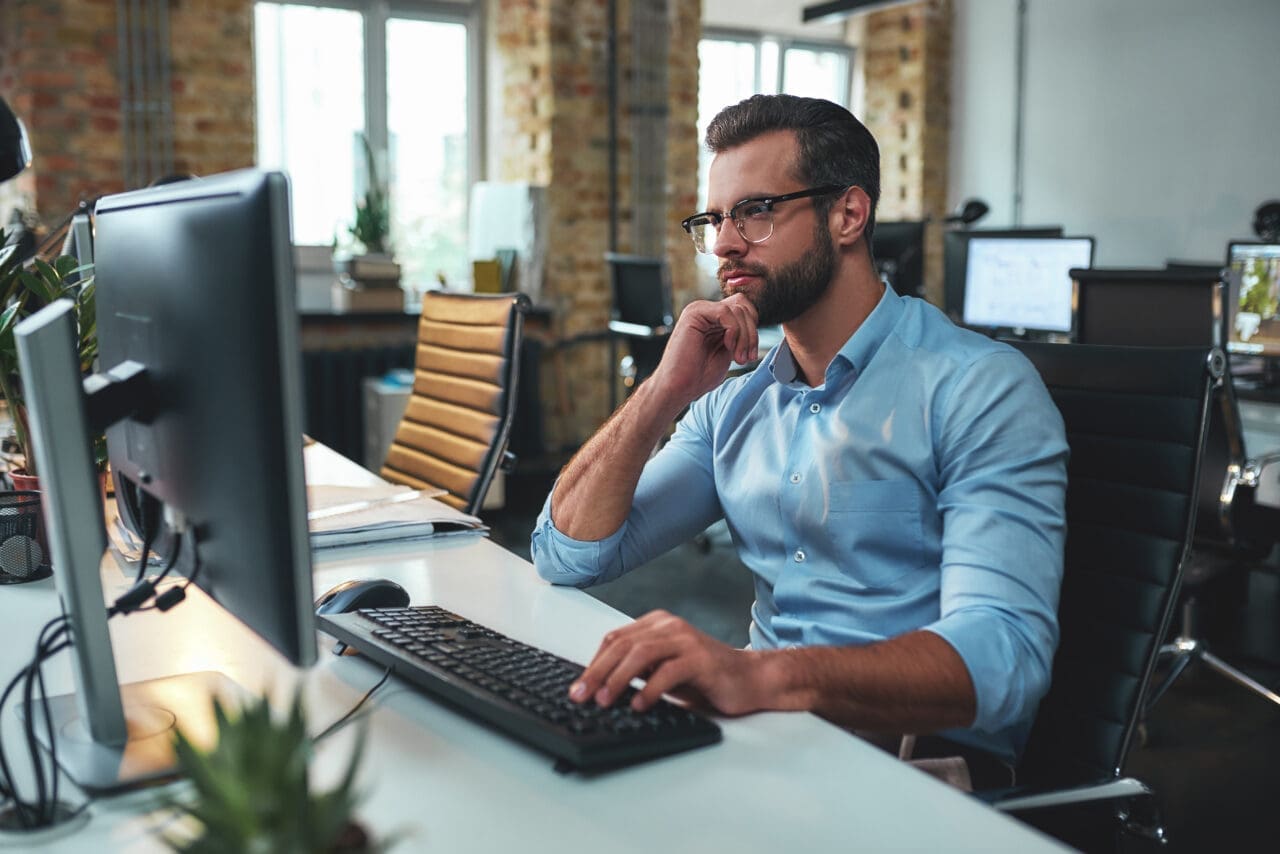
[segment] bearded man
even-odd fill
[[[712,151],[707,210],[683,221],[697,250],[717,255],[723,300],[692,303],[682,311],[658,368],[562,470],[533,532],[532,551],[538,572],[552,583],[585,586],[612,579],[689,539],[722,517],[756,583],[748,649],[730,648],[666,612],[653,612],[605,636],[595,657],[569,691],[572,701],[610,705],[639,677],[646,683],[628,702],[642,710],[668,692],[733,716],[761,710],[807,710],[862,734],[916,734],[917,755],[963,756],[975,785],[1006,785],[1048,681],[1058,634],[1056,614],[1062,571],[1067,446],[1060,417],[1033,367],[1015,349],[956,326],[923,300],[895,295],[877,276],[870,246],[879,191],[879,152],[872,134],[846,109],[826,101],[781,95],[754,97],[721,111],[706,133]],[[758,326],[781,324],[785,339],[754,372],[726,379],[731,364],[757,359]],[[670,441],[650,457],[672,420],[688,408]]]

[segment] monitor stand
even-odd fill
[[[56,752],[50,744],[38,709],[35,729],[44,747],[54,753],[58,763],[83,790],[94,794],[113,792],[176,775],[172,732],[179,727],[196,746],[208,749],[217,740],[212,699],[234,706],[246,692],[220,672],[191,673],[120,686],[110,639],[101,573],[107,546],[101,493],[91,456],[91,433],[76,351],[75,313],[71,302],[61,299],[17,325],[15,330],[37,464],[43,490],[43,510],[56,582],[75,643],[72,648],[76,693],[49,698]],[[121,386],[109,375],[92,378],[104,400]]]

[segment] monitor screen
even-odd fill
[[[872,239],[872,249],[878,272],[897,294],[909,296],[923,296],[923,280],[925,223],[921,221],[885,221],[875,223]]]
[[[954,319],[959,320],[963,312],[965,275],[967,264],[968,241],[975,238],[1014,237],[1062,237],[1063,229],[1059,226],[1033,226],[1024,228],[967,230],[963,229],[945,231],[943,239],[944,271],[944,309]]]
[[[301,363],[290,230],[288,184],[284,174],[246,170],[103,198],[96,209],[95,266],[100,363],[104,372],[129,361],[143,365],[147,374],[146,397],[140,409],[106,429],[111,466],[128,496],[139,490],[182,514],[196,533],[197,585],[296,664],[312,662],[316,653],[302,456]]]
[[[1229,308],[1228,349],[1234,352],[1275,357],[1280,357],[1280,248],[1280,244],[1231,243],[1228,252],[1228,302]]]
[[[1071,269],[1091,267],[1094,239],[1086,237],[1057,238],[1047,237],[975,237],[968,240],[962,321],[968,326],[1069,333],[1073,326]]]

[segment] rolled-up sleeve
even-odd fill
[[[1058,636],[1057,609],[1063,570],[1067,446],[1061,417],[1033,367],[1021,354],[1008,350],[980,358],[948,391],[935,412],[940,471],[938,508],[943,520],[940,618],[926,628],[947,640],[963,659],[974,685],[978,705],[973,728],[991,733],[1029,720],[1048,687]]]
[[[583,587],[612,580],[693,537],[723,514],[715,486],[712,462],[711,417],[707,397],[696,402],[679,424],[672,439],[646,464],[637,485],[631,511],[618,530],[600,541],[577,541],[555,527],[552,517],[554,488],[545,501],[531,536],[532,559],[539,574],[550,583]]]

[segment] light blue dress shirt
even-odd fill
[[[1039,701],[1046,691],[1058,635],[1056,613],[1062,573],[1067,450],[1061,418],[1032,365],[1013,348],[957,327],[934,307],[887,290],[877,306],[839,352],[816,388],[802,383],[786,343],[775,349],[756,372],[729,380],[694,403],[669,442],[644,468],[629,517],[616,533],[599,542],[575,541],[553,527],[548,499],[532,536],[532,553],[539,573],[552,583],[582,586],[608,581],[687,540],[723,516],[742,561],[756,576],[750,635],[752,648],[866,644],[924,628],[948,640],[966,664],[975,687],[978,713],[971,728],[942,734],[1012,761],[1020,751]]]

